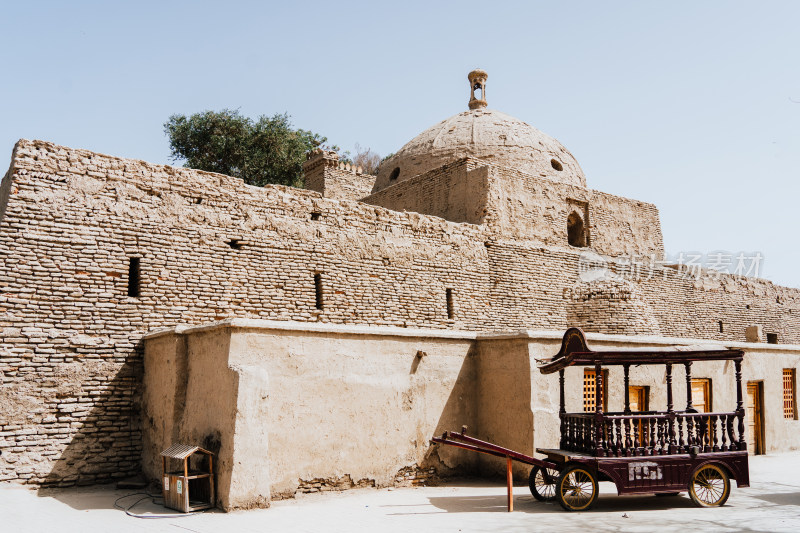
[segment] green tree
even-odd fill
[[[224,109],[218,112],[207,111],[189,116],[173,114],[164,125],[165,132],[169,138],[172,160],[184,160],[185,167],[215,172],[242,178],[247,183],[259,186],[275,184],[303,187],[302,165],[307,152],[326,142],[326,138],[310,131],[293,128],[288,114],[277,114],[271,117],[261,116],[255,121],[239,114],[238,110]]]

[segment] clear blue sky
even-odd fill
[[[0,15],[0,149],[8,155],[18,138],[34,138],[125,157],[169,163],[169,147],[162,126],[169,115],[229,107],[251,116],[288,112],[296,126],[321,133],[347,150],[359,143],[385,156],[434,123],[465,109],[468,96],[467,72],[476,66],[489,71],[488,105],[517,117],[559,139],[579,159],[591,188],[655,203],[659,207],[667,252],[758,251],[764,255],[764,278],[800,288],[800,252],[795,204],[800,192],[800,2],[671,1],[667,2],[487,2],[311,2],[72,2],[4,2]]]

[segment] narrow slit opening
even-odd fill
[[[322,279],[320,273],[314,273],[315,297],[315,305],[316,309],[321,310],[323,309],[323,296]]]
[[[127,295],[130,297],[140,297],[140,258],[136,257],[129,258],[128,284],[127,291]]]
[[[454,319],[453,292],[451,288],[446,288],[446,303],[447,315],[448,319]]]

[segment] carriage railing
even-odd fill
[[[643,414],[603,413],[599,423],[596,413],[564,413],[561,420],[561,448],[568,451],[579,452],[595,455],[621,457],[663,455],[686,453],[707,453],[746,450],[743,432],[742,413],[733,412],[725,413],[649,412]]]

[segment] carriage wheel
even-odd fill
[[[559,471],[554,469],[546,469],[546,473],[549,478],[549,483],[545,476],[545,470],[539,466],[535,466],[530,470],[529,481],[529,487],[532,494],[535,499],[541,501],[553,501],[556,497],[556,485],[559,475]]]
[[[722,506],[728,498],[730,493],[730,485],[729,478],[726,472],[718,466],[711,464],[707,464],[695,471],[689,484],[689,494],[694,503],[702,507],[713,507]]]
[[[580,511],[588,509],[595,503],[598,495],[598,483],[594,474],[588,469],[581,465],[573,465],[566,468],[559,477],[557,481],[556,497],[563,508],[568,511]]]

